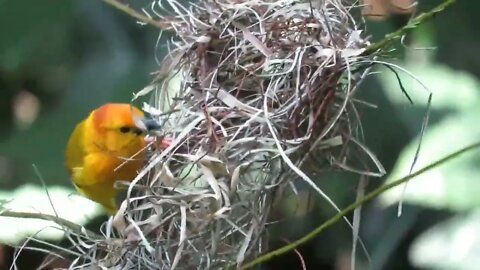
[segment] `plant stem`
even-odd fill
[[[306,235],[292,243],[267,253],[240,267],[240,269],[248,269],[268,261],[275,257],[280,256],[297,248],[301,245],[311,240],[326,229],[340,220],[345,216],[358,207],[374,199],[384,192],[390,189],[406,182],[413,178],[426,172],[452,159],[457,157],[462,154],[480,147],[480,142],[476,142],[449,155],[420,169],[414,173],[385,185],[379,187],[369,193],[360,200],[353,203],[331,218]]]
[[[84,235],[89,238],[96,239],[100,238],[100,236],[88,230],[82,226],[62,218],[55,216],[47,214],[37,213],[23,212],[19,212],[7,210],[2,210],[4,211],[0,211],[0,216],[5,217],[17,218],[38,219],[44,220],[51,221],[68,229],[80,235]]]
[[[104,2],[136,19],[148,25],[150,25],[164,30],[168,30],[169,28],[169,23],[157,21],[147,16],[143,15],[135,10],[117,0],[101,0]]]
[[[439,13],[443,11],[448,7],[456,2],[456,0],[446,0],[446,1],[438,5],[428,12],[422,13],[410,21],[408,24],[396,31],[388,34],[381,40],[373,44],[366,48],[362,55],[369,55],[379,50],[387,47],[387,45],[395,40],[402,38],[406,33],[416,28],[421,24],[433,18]]]

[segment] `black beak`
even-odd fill
[[[146,117],[141,120],[147,133],[150,132],[154,131],[158,131],[162,129],[163,126],[156,120],[149,118]]]

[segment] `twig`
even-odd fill
[[[431,19],[436,15],[444,10],[456,2],[456,0],[447,0],[441,4],[440,4],[428,12],[422,13],[410,21],[408,24],[396,31],[388,34],[382,40],[371,45],[363,52],[363,55],[369,55],[376,52],[378,50],[385,48],[387,45],[395,40],[399,39],[408,32],[416,28],[421,24]]]
[[[128,6],[122,3],[117,0],[102,0],[102,1],[111,6],[146,24],[159,28],[163,30],[168,30],[170,29],[170,25],[169,23],[157,21],[147,16],[144,16]]]
[[[51,221],[59,225],[61,225],[80,235],[84,235],[92,239],[96,238],[100,238],[102,237],[87,229],[82,226],[62,218],[55,216],[47,214],[40,213],[20,212],[12,211],[8,210],[0,211],[0,216],[5,217],[19,218],[38,219],[44,220]]]
[[[248,269],[261,264],[286,253],[296,249],[301,245],[307,243],[326,229],[340,220],[345,216],[358,207],[368,202],[382,194],[384,192],[390,189],[406,182],[413,178],[426,172],[464,153],[480,147],[480,142],[477,142],[448,155],[441,159],[426,166],[412,174],[377,188],[368,194],[360,200],[353,203],[309,233],[303,237],[287,245],[267,253],[244,265],[239,269]]]

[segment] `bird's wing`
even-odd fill
[[[83,144],[83,130],[85,125],[85,121],[83,121],[77,125],[69,139],[66,150],[65,154],[66,166],[71,177],[74,182],[82,182],[78,180],[82,178],[84,158],[85,154]]]

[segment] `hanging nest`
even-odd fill
[[[165,150],[154,150],[148,164],[130,187],[128,199],[118,216],[127,215],[123,233],[133,240],[129,242],[121,241],[111,246],[111,250],[121,250],[115,260],[109,252],[108,267],[130,268],[136,264],[149,269],[216,269],[231,265],[240,265],[246,260],[250,260],[267,249],[265,229],[269,221],[269,212],[288,187],[294,190],[299,181],[304,181],[336,208],[334,203],[315,184],[306,171],[331,167],[348,168],[349,141],[357,142],[353,130],[357,125],[353,96],[369,62],[361,55],[368,45],[350,12],[358,7],[347,7],[337,0],[322,1],[315,3],[296,1],[224,1],[191,2],[187,8],[176,1],[156,2],[149,12],[163,21],[168,21],[176,35],[169,44],[169,53],[163,62],[155,84],[144,89],[139,95],[153,95],[152,102],[144,108],[164,127],[160,135],[170,138],[172,144]],[[172,90],[172,79],[180,79],[180,86]]]
[[[163,128],[157,137],[168,138],[171,142],[168,148],[160,150],[154,140],[150,146],[150,157],[146,166],[128,188],[128,196],[114,220],[105,225],[105,240],[81,240],[82,254],[71,267],[99,266],[114,269],[216,269],[243,264],[268,250],[266,228],[269,222],[269,213],[286,192],[296,193],[299,183],[305,182],[316,194],[338,209],[332,200],[312,180],[312,171],[333,168],[349,170],[371,175],[380,175],[385,171],[371,153],[358,142],[359,122],[355,107],[354,94],[370,65],[369,58],[363,55],[368,43],[352,13],[361,13],[358,6],[345,6],[341,0],[307,1],[273,1],[209,0],[184,5],[172,0],[154,2],[147,12],[158,21],[166,22],[176,36],[168,43],[169,51],[154,82],[136,96],[151,96],[151,102],[143,107]],[[373,171],[358,169],[349,163],[352,156],[356,159],[370,159],[377,168]]]

